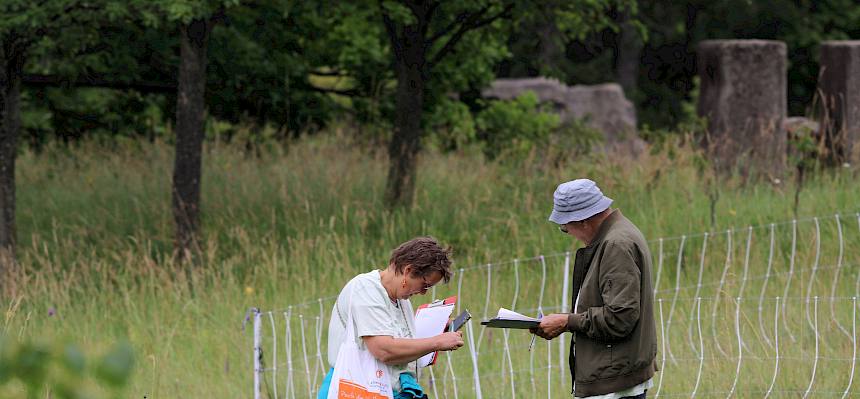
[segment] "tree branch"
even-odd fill
[[[453,21],[447,26],[432,36],[426,43],[428,47],[432,46],[438,39],[450,33],[457,25],[462,23],[467,20],[474,19],[476,15],[480,15],[488,11],[490,5],[488,5],[475,13],[463,12],[457,15]]]
[[[24,74],[21,82],[29,87],[83,87],[104,88],[120,90],[134,90],[143,93],[175,93],[177,86],[175,82],[139,81],[126,82],[106,79],[102,77],[92,76],[81,76],[74,79],[53,75]]]
[[[95,6],[79,1],[77,1],[68,5],[64,8],[51,15],[48,19],[37,27],[33,27],[26,31],[26,35],[29,36],[28,45],[33,43],[44,36],[49,35],[56,35],[70,23],[89,23],[84,18],[78,18],[80,12],[86,12],[87,17],[93,12],[98,12],[102,10]],[[55,24],[64,16],[69,16],[70,21],[59,26]],[[33,8],[40,8],[43,6],[36,6]]]
[[[434,1],[436,2],[432,2],[427,9],[427,14],[428,16],[432,16],[432,15],[440,5],[442,3],[438,1]]]
[[[48,19],[46,25],[56,22],[62,17],[68,15],[74,16],[73,12],[80,11],[91,11],[95,12],[100,10],[99,8],[88,4],[77,1],[77,2],[70,4],[62,10],[62,12],[55,14]],[[75,20],[73,17],[73,21]]]
[[[438,52],[432,58],[429,64],[430,69],[443,59],[445,55],[452,51],[454,46],[461,40],[465,33],[489,24],[504,16],[507,17],[513,8],[514,4],[508,4],[503,10],[496,14],[483,19],[477,19],[488,10],[486,7],[477,13],[473,14],[469,20],[463,22],[457,30]]]
[[[22,83],[29,87],[79,87],[102,88],[121,90],[134,90],[143,93],[165,93],[172,94],[176,92],[177,86],[177,82],[147,81],[132,81],[128,82],[111,80],[96,76],[81,76],[74,79],[53,75],[25,74],[22,78]],[[324,88],[311,85],[307,85],[306,88],[313,91],[330,94],[334,94],[353,97],[362,96],[358,90],[352,89],[340,90],[342,89]]]
[[[313,75],[320,76],[331,76],[340,77],[347,76],[346,74],[341,71],[335,70],[327,71],[323,71],[313,70],[309,72],[309,73]]]
[[[323,93],[330,94],[335,94],[344,96],[355,97],[359,97],[360,93],[354,89],[350,89],[344,90],[328,88],[323,88],[312,85],[306,86],[311,90]]]
[[[394,23],[391,19],[384,7],[383,0],[379,0],[379,5],[380,11],[382,15],[383,21],[390,39],[393,49],[395,53],[396,59],[403,59],[403,50],[400,44],[400,39],[397,34],[396,27]]]
[[[420,33],[422,38],[426,36],[430,21],[434,12],[440,4],[440,2],[430,0],[432,1],[420,1],[406,2],[406,5],[418,21],[418,25],[421,30]]]
[[[438,7],[440,3],[435,1],[427,4],[423,10],[423,15],[419,16],[418,20],[421,28],[420,33],[420,38],[426,37],[430,26],[430,22],[433,18],[433,14]],[[425,45],[425,49],[430,47]],[[419,21],[425,21],[422,23]]]
[[[214,24],[223,23],[227,24],[227,19],[226,10],[223,5],[217,9],[208,19],[210,23]]]

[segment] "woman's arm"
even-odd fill
[[[367,336],[361,337],[368,349],[374,357],[388,365],[404,364],[415,360],[431,352],[438,351],[446,351],[455,350],[463,346],[464,342],[462,336],[462,332],[448,332],[432,337],[419,339],[401,338],[395,338],[391,336]]]

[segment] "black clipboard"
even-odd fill
[[[471,314],[467,311],[469,310],[464,310],[461,314],[456,317],[450,325],[449,332],[455,332],[459,330],[471,318]]]
[[[493,318],[493,319],[482,321],[481,324],[489,328],[498,328],[521,329],[528,329],[540,326],[540,321],[518,320]]]

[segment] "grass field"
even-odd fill
[[[138,362],[128,391],[129,397],[250,397],[252,385],[251,331],[241,327],[247,308],[278,309],[334,295],[352,275],[385,265],[391,247],[415,235],[432,235],[454,248],[456,267],[467,268],[462,285],[462,303],[479,318],[511,303],[515,285],[511,260],[573,251],[572,242],[547,221],[553,189],[560,182],[579,177],[592,177],[651,241],[664,236],[664,263],[658,293],[667,319],[677,283],[680,289],[669,338],[673,359],[667,362],[664,394],[688,397],[698,375],[702,376],[700,391],[723,397],[735,379],[736,359],[735,296],[739,296],[748,226],[756,226],[748,270],[748,283],[740,305],[746,362],[737,389],[746,397],[759,397],[772,380],[774,349],[760,332],[758,300],[768,261],[768,224],[794,219],[794,184],[789,175],[781,181],[742,185],[738,179],[713,180],[692,149],[678,143],[634,161],[595,154],[555,164],[538,154],[524,160],[487,162],[475,150],[443,155],[428,150],[421,158],[415,203],[410,208],[389,213],[382,206],[386,163],[384,152],[355,145],[346,134],[334,132],[263,150],[260,156],[247,155],[240,147],[210,144],[205,148],[202,190],[204,254],[198,267],[188,268],[169,262],[173,227],[169,194],[172,160],[170,145],[123,141],[109,146],[85,143],[68,148],[55,146],[40,154],[24,151],[18,160],[18,221],[20,269],[3,290],[6,313],[2,331],[14,339],[73,340],[94,353],[125,337],[134,346]],[[777,383],[785,397],[801,396],[810,379],[815,335],[806,323],[806,293],[824,296],[820,304],[820,352],[815,391],[839,397],[847,382],[852,346],[833,320],[850,329],[860,250],[860,233],[855,215],[860,208],[857,166],[821,172],[806,182],[800,194],[794,276],[781,331],[796,339],[785,346],[783,368]],[[547,371],[533,383],[526,373],[511,373],[502,354],[504,338],[476,327],[472,334],[482,347],[481,364],[483,379],[484,397],[510,397],[510,376],[521,396],[545,395]],[[766,289],[764,321],[772,333],[775,296],[784,296],[791,245],[791,224],[781,224],[774,233],[777,238],[772,280]],[[517,309],[535,309],[541,271],[538,261],[522,262]],[[553,393],[570,389],[559,367],[556,342],[527,355],[538,369],[550,358]],[[843,276],[831,296],[839,249],[833,214],[843,212]],[[561,305],[560,274],[550,274],[544,307]],[[458,380],[472,377],[467,350],[451,355]],[[810,272],[817,256],[813,216],[830,218],[820,224],[820,271],[814,281]],[[510,335],[511,353],[523,353],[528,337]],[[713,232],[702,264],[700,255],[705,231]],[[547,261],[552,273],[559,273],[563,255]],[[457,292],[456,282],[438,289],[437,296]],[[685,255],[679,280],[676,266],[679,249]],[[514,357],[514,370],[528,369],[530,364]],[[698,268],[703,265],[703,287],[697,294]],[[499,264],[489,273],[490,295],[486,295],[488,277],[486,263]],[[730,249],[725,229],[737,228]],[[732,253],[729,272],[723,273],[727,251]],[[696,317],[695,298],[701,296],[701,317]],[[695,346],[701,320],[703,346]],[[460,396],[473,395],[464,381]],[[693,234],[680,249],[680,235]],[[651,242],[656,259],[658,241]]]

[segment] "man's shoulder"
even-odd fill
[[[634,225],[630,224],[629,227],[623,226],[618,226],[611,231],[606,236],[601,244],[601,252],[606,256],[610,256],[610,254],[615,254],[626,253],[630,256],[636,257],[639,254],[648,252],[648,246],[647,242],[642,234]]]
[[[644,243],[645,239],[639,228],[629,220],[623,216],[613,224],[605,237],[604,242],[610,244],[623,246]]]

